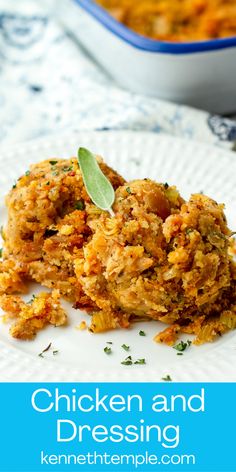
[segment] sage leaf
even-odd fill
[[[97,162],[95,155],[85,148],[79,148],[78,155],[78,160],[84,183],[86,189],[88,194],[93,202],[97,207],[101,209],[109,212],[111,216],[115,216],[112,208],[115,198],[115,193],[113,188],[110,182],[101,170]]]

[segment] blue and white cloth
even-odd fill
[[[54,15],[51,1],[23,0],[0,0],[0,146],[70,130],[89,130],[120,129],[145,130],[166,133],[226,147],[233,148],[236,140],[236,122],[190,108],[131,93],[120,88],[88,57],[86,53],[61,26]]]

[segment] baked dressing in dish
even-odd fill
[[[136,32],[144,36],[154,39],[167,41],[182,42],[200,41],[205,40],[228,37],[236,35],[236,4],[235,0],[96,0],[102,6],[117,20]]]

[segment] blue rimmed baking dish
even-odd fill
[[[109,15],[106,11],[91,0],[64,0],[60,5],[60,18],[73,34],[115,79],[122,86],[136,92],[191,105],[211,110],[213,112],[228,113],[236,111],[236,37],[185,43],[173,43],[149,39],[135,33]]]

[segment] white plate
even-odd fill
[[[198,347],[192,346],[182,356],[178,356],[175,350],[169,347],[154,343],[152,339],[155,333],[164,327],[160,323],[154,322],[136,324],[130,330],[118,330],[96,335],[75,329],[81,321],[90,317],[72,308],[65,302],[70,321],[68,326],[60,328],[48,327],[39,333],[34,341],[28,342],[18,341],[11,338],[8,332],[9,325],[0,324],[0,380],[23,381],[158,381],[168,373],[174,381],[236,381],[236,332],[231,332],[215,342]],[[16,178],[27,170],[30,163],[35,162],[51,157],[68,157],[75,155],[79,146],[84,146],[104,156],[106,161],[128,179],[147,177],[177,185],[183,196],[188,197],[190,193],[203,191],[220,202],[226,202],[226,211],[231,229],[236,229],[234,206],[236,199],[236,155],[226,151],[194,142],[147,133],[115,132],[85,132],[18,145],[13,148],[0,150],[0,184],[1,216],[2,222],[6,216],[4,208],[3,198]],[[147,365],[124,366],[119,363],[129,354],[135,359],[145,357]],[[37,356],[51,341],[54,350],[60,351],[53,357],[52,349],[45,354],[45,359]],[[112,355],[106,355],[103,351],[107,341],[112,341]],[[123,343],[128,344],[131,348],[129,353],[120,348]],[[147,333],[145,337],[138,336],[141,329]],[[32,290],[35,294],[40,288],[33,287]]]

